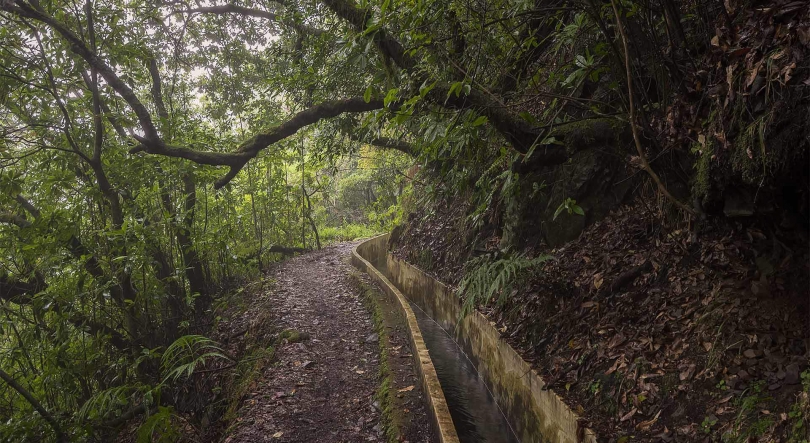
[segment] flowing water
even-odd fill
[[[415,303],[410,303],[416,317],[441,385],[457,432],[461,443],[519,443],[508,422],[472,363],[449,334]],[[376,261],[372,264],[391,281],[385,262]]]

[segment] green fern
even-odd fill
[[[184,375],[188,378],[193,373],[197,366],[209,359],[217,358],[228,359],[216,342],[206,337],[199,335],[187,335],[179,338],[169,346],[163,354],[161,361],[161,366],[164,374],[163,383],[170,379],[174,381]]]
[[[456,292],[461,297],[465,297],[462,312],[462,317],[468,314],[479,304],[489,304],[497,295],[498,306],[503,305],[515,284],[524,277],[532,270],[552,258],[548,255],[542,255],[535,258],[528,258],[524,255],[520,254],[509,258],[494,259],[490,256],[477,257],[467,262],[465,266],[465,274]]]
[[[172,421],[174,415],[173,408],[160,406],[157,412],[149,416],[137,430],[137,443],[166,443],[179,441],[180,433],[173,424]]]
[[[97,393],[90,398],[82,407],[79,412],[79,416],[88,419],[95,419],[110,416],[112,411],[122,409],[128,405],[134,404],[142,394],[146,387],[133,385],[125,385],[104,390]]]

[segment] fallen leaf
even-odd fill
[[[604,281],[602,276],[601,274],[597,274],[594,276],[594,280],[593,284],[596,289],[598,289],[602,286]]]
[[[649,429],[652,425],[656,423],[660,415],[662,410],[658,410],[660,411],[650,420],[644,421],[640,423],[636,426],[636,429],[640,431],[645,431]]]
[[[284,433],[280,431],[275,433],[271,436],[274,438],[280,438],[283,434]]]
[[[691,364],[685,370],[680,373],[679,377],[680,381],[684,381],[690,379],[694,373],[697,365]]]
[[[623,422],[628,420],[634,416],[637,411],[637,408],[634,407],[626,414],[620,418],[620,422]]]
[[[400,389],[396,392],[406,392],[411,391],[413,390],[415,386],[414,385],[410,385],[410,386]]]
[[[758,74],[764,60],[760,60],[751,70],[745,84],[745,87],[748,88],[752,85],[755,79]]]

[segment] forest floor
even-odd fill
[[[381,386],[386,371],[392,373],[392,387],[411,386],[396,395],[396,405],[408,414],[408,429],[398,431],[412,442],[427,441],[428,423],[420,391],[408,359],[382,357],[382,365],[386,370],[381,374],[381,338],[389,350],[382,356],[407,352],[407,342],[399,329],[375,326],[374,308],[364,304],[363,296],[370,292],[359,290],[357,275],[347,261],[354,243],[344,243],[289,259],[275,266],[268,274],[274,281],[271,286],[250,297],[257,297],[238,319],[234,318],[225,329],[239,329],[270,312],[270,318],[262,322],[261,329],[279,331],[273,357],[247,389],[224,440],[228,443],[247,442],[362,442],[386,440],[386,417],[380,404]]]
[[[579,238],[557,249],[540,247],[529,255],[549,254],[555,257],[541,270],[516,283],[503,304],[479,307],[526,360],[532,363],[548,384],[606,441],[686,442],[701,441],[804,441],[810,433],[810,255],[806,231],[758,219],[705,224],[695,242],[687,229],[664,228],[667,219],[638,201],[613,211],[607,218],[588,227]],[[469,250],[462,239],[467,235],[458,220],[464,220],[462,205],[445,202],[436,206],[435,216],[412,220],[399,239],[393,253],[416,264],[450,285],[458,285]],[[496,251],[499,238],[495,235],[479,242]]]

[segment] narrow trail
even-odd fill
[[[351,268],[346,259],[356,243],[344,243],[290,259],[281,264],[275,271],[276,284],[264,296],[277,315],[276,326],[309,334],[309,338],[295,343],[282,343],[277,347],[275,363],[267,367],[240,411],[240,418],[225,443],[254,442],[351,442],[382,441],[381,413],[374,397],[378,384],[379,365],[378,340],[371,317],[350,285],[348,273]]]

